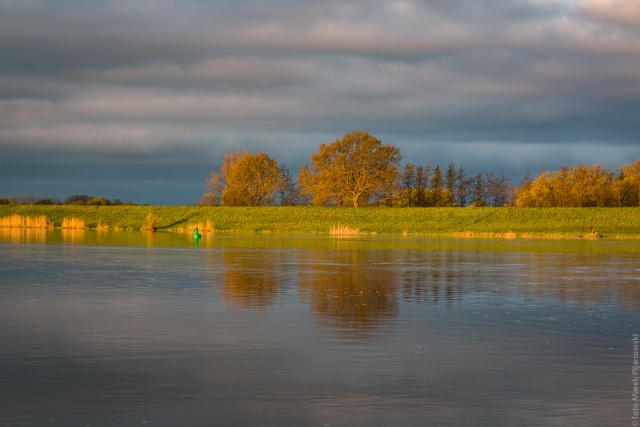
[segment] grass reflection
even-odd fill
[[[219,248],[290,249],[313,250],[341,249],[382,250],[467,251],[524,252],[586,254],[640,254],[640,241],[629,239],[625,240],[535,239],[472,238],[387,235],[363,235],[344,238],[313,234],[309,235],[229,234],[206,234],[196,243],[192,236],[184,233],[132,231],[21,229],[0,228],[0,243],[24,244],[41,243],[55,244],[60,243],[118,246],[149,246]],[[73,234],[74,230],[84,232]]]

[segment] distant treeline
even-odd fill
[[[582,164],[573,167],[565,166],[556,171],[542,171],[534,178],[528,170],[518,186],[514,185],[510,179],[502,174],[497,175],[492,172],[468,176],[463,167],[456,167],[454,163],[450,163],[445,171],[441,171],[439,166],[407,164],[399,174],[395,193],[392,193],[385,204],[396,206],[421,206],[444,207],[487,206],[549,207],[640,207],[640,159],[630,164],[626,164],[617,169],[607,169],[598,164],[589,166]]]
[[[617,171],[604,168],[600,165],[587,166],[583,164],[572,167],[565,166],[556,171],[541,171],[535,179],[528,174],[515,190],[515,205],[524,207],[640,207],[640,159],[635,162],[621,166]]]
[[[127,201],[128,202],[123,202],[119,199],[110,200],[103,197],[97,197],[85,195],[72,195],[61,201],[57,198],[27,197],[0,197],[0,204],[19,205],[99,205],[103,206],[118,205],[135,205],[134,203]]]
[[[296,181],[287,167],[264,153],[251,154],[245,151],[226,152],[220,172],[213,172],[205,184],[206,192],[197,204],[206,205],[245,206],[291,205],[344,206],[437,207],[493,206],[544,207],[640,207],[640,160],[621,166],[618,170],[605,168],[600,165],[564,167],[554,172],[541,171],[536,178],[528,172],[518,187],[503,173],[486,172],[473,175],[451,161],[444,170],[438,165],[399,164],[403,157],[396,145],[382,144],[380,140],[365,132],[356,131],[347,134],[328,145],[321,144],[317,152],[310,155],[311,165],[302,165]]]

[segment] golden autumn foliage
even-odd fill
[[[620,169],[621,173],[618,188],[616,195],[620,200],[628,201],[629,206],[635,206],[640,207],[640,160],[637,160],[630,164],[623,165]]]
[[[215,205],[220,204],[230,206],[264,206],[272,203],[279,188],[281,171],[278,162],[264,153],[251,154],[245,151],[227,152],[219,173],[213,172],[204,187],[207,191],[201,200],[201,204],[208,205]]]
[[[302,194],[311,196],[314,204],[319,205],[328,203],[342,206],[348,203],[356,207],[366,202],[374,193],[382,191],[391,191],[392,184],[396,181],[398,174],[398,165],[402,157],[398,148],[392,144],[383,144],[379,140],[365,131],[355,131],[347,134],[327,145],[321,144],[318,151],[310,156],[312,164],[310,169],[306,164],[301,167],[299,177],[299,182]]]
[[[640,206],[640,160],[636,160],[633,164],[628,164],[620,167],[620,172],[617,176],[614,170],[609,170],[597,164],[589,166],[583,164],[570,168],[566,166],[556,171],[543,171],[535,178],[526,177],[517,190],[516,206],[523,207],[623,207]]]
[[[372,205],[402,207],[481,207],[485,206],[552,207],[640,207],[640,160],[620,167],[618,173],[613,169],[606,169],[600,165],[564,167],[557,171],[541,172],[535,179],[527,175],[519,187],[514,186],[510,178],[503,173],[495,174],[491,171],[469,175],[465,169],[450,162],[445,170],[439,166],[406,164],[400,172],[399,164],[403,157],[395,144],[385,144],[365,131],[353,131],[328,144],[320,144],[318,151],[310,155],[311,165],[301,165],[296,183],[285,165],[280,165],[264,153],[250,154],[245,151],[230,152],[225,155],[220,172],[213,172],[205,187],[207,191],[197,204],[204,205],[250,206],[281,205],[304,205],[355,206]]]

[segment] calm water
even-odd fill
[[[372,236],[340,239],[323,236],[205,236],[197,243],[188,235],[164,233],[119,233],[0,230],[0,426],[595,426],[631,426],[633,335],[640,333],[640,241],[459,240],[393,236]]]

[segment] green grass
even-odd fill
[[[197,225],[201,227],[209,221],[217,232],[256,233],[328,233],[331,228],[337,226],[356,229],[364,233],[398,233],[434,235],[502,236],[511,237],[621,237],[640,238],[640,208],[381,208],[277,207],[211,207],[189,206],[72,206],[0,205],[0,218],[16,215],[33,217],[44,216],[55,227],[61,227],[63,219],[72,217],[84,220],[87,228],[96,228],[100,225],[113,229],[138,230],[145,228],[152,217],[158,230],[175,231],[188,231]]]

